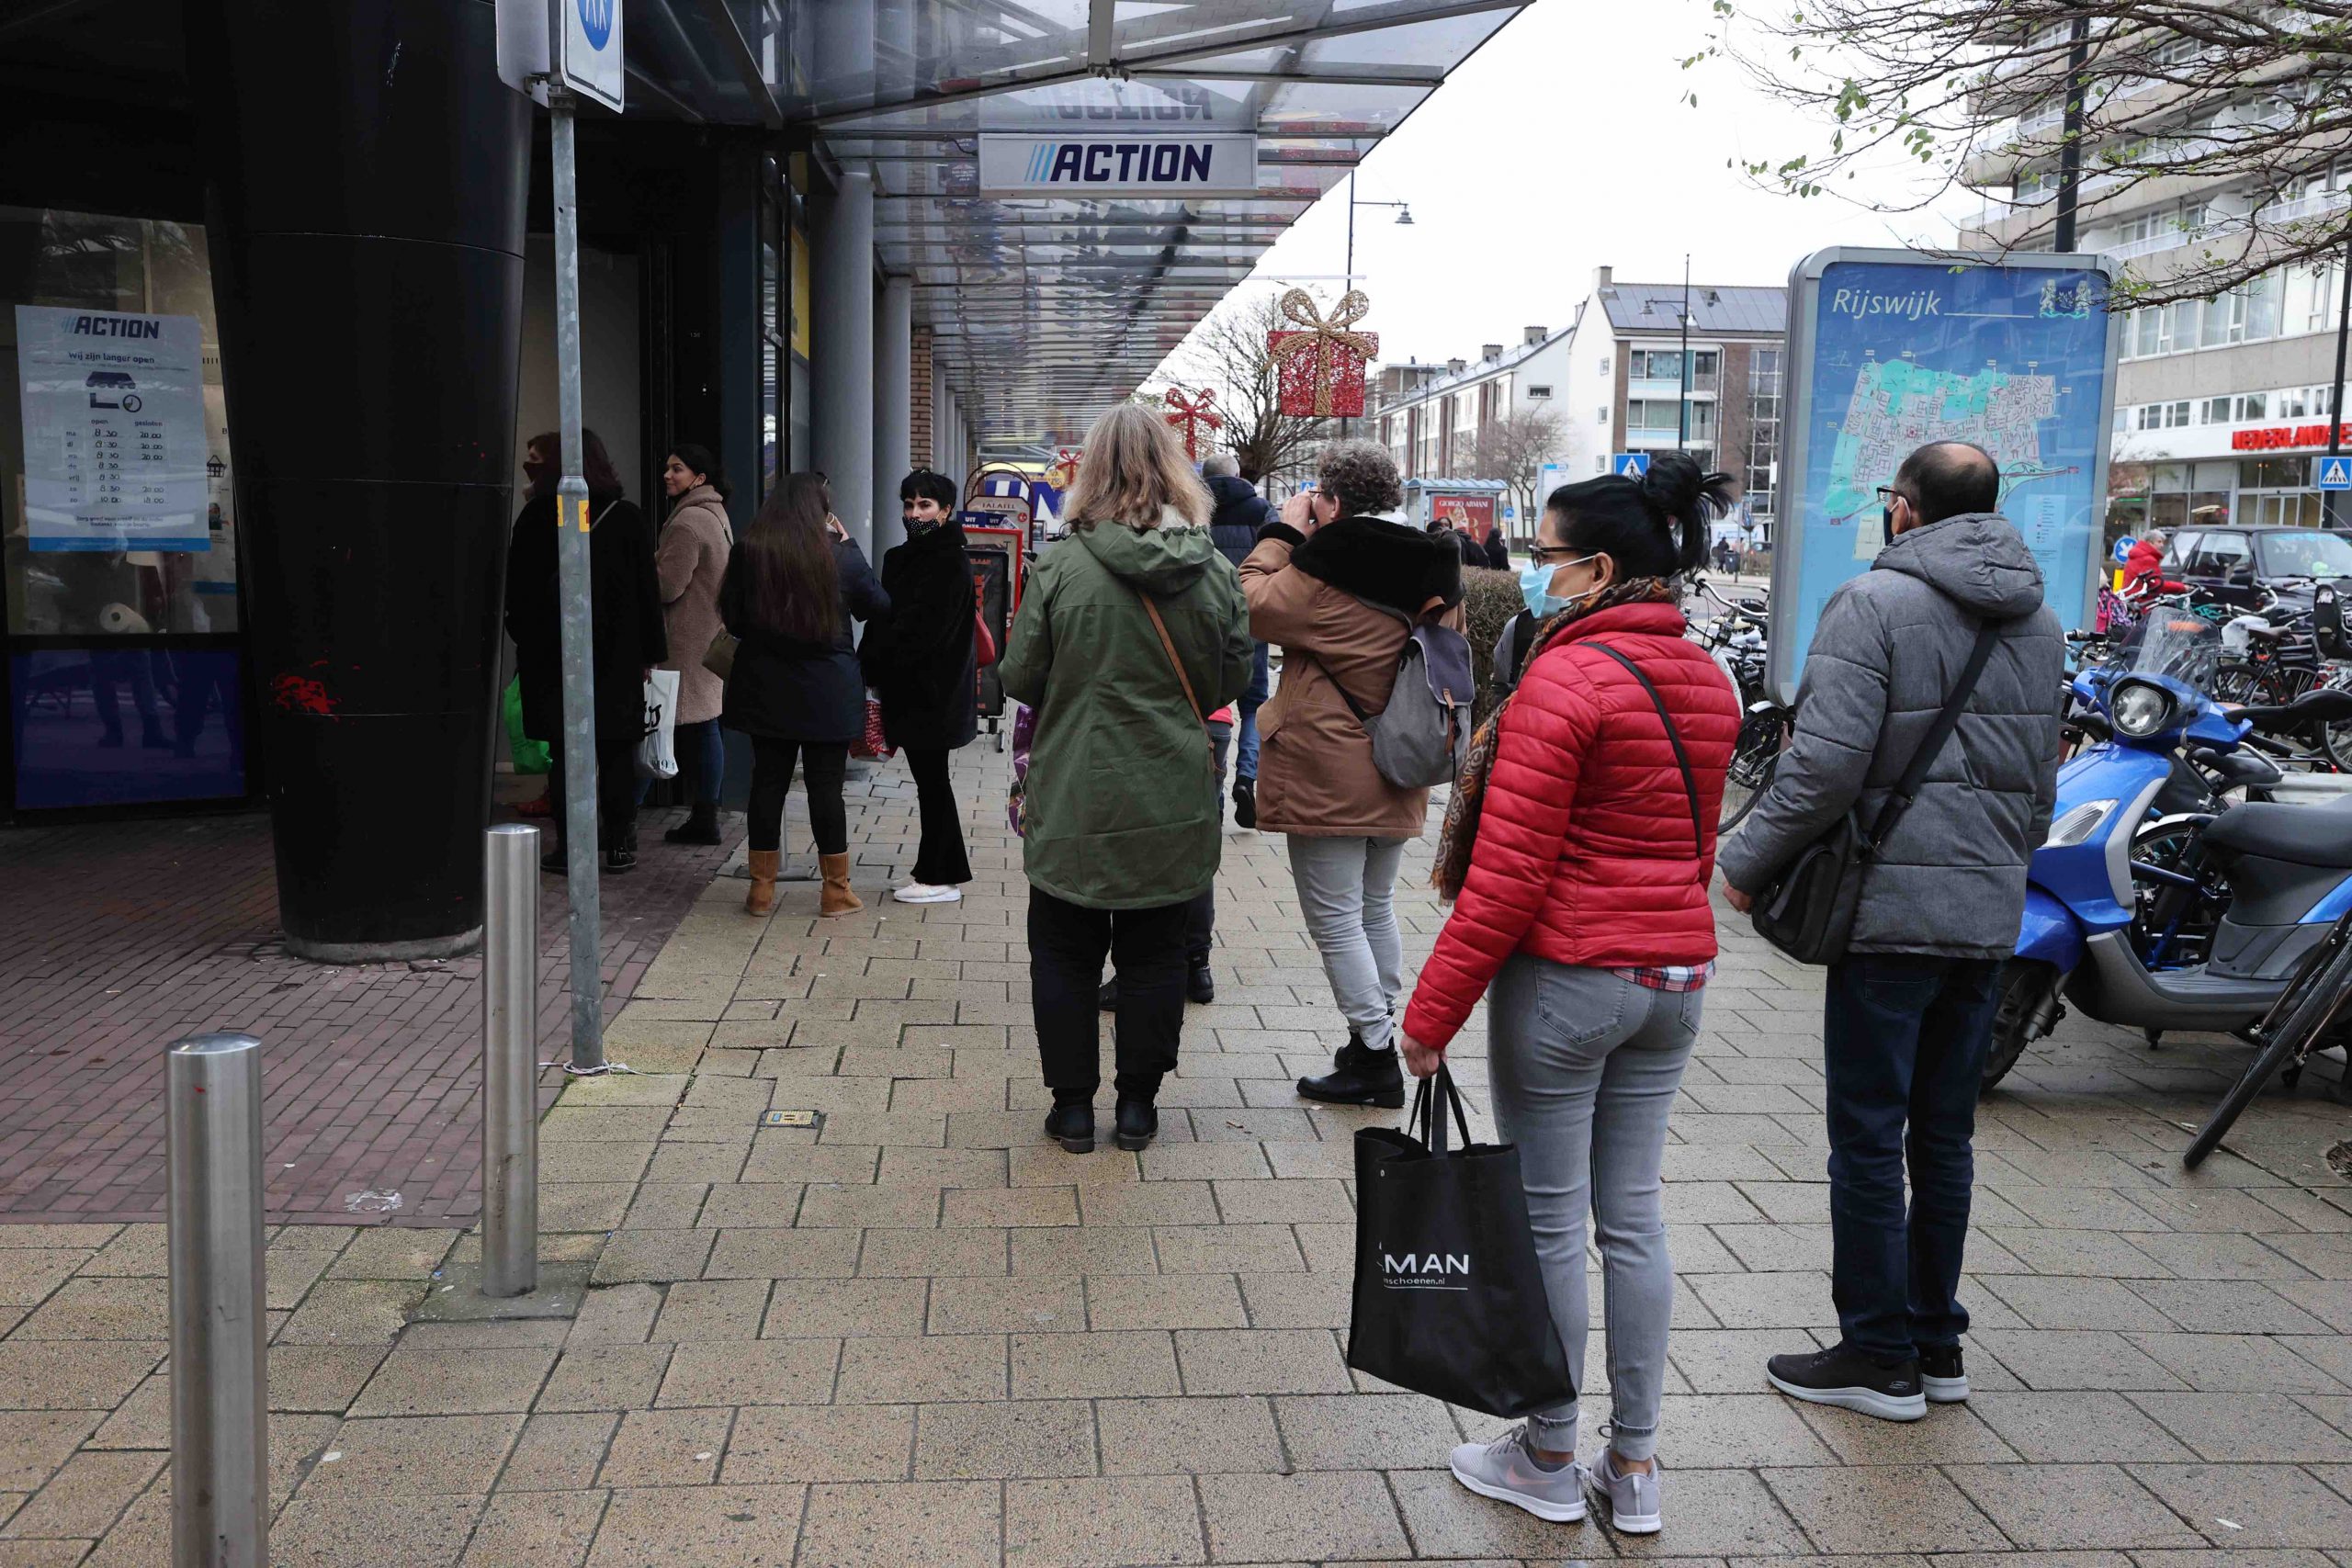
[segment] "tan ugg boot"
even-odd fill
[[[819,859],[822,883],[820,897],[820,916],[827,918],[843,916],[862,909],[864,905],[852,889],[850,882],[850,857],[844,852],[837,854],[820,854]]]
[[[759,916],[768,915],[775,909],[776,899],[776,882],[780,867],[781,851],[752,851],[747,854],[751,884],[745,905],[747,913]]]

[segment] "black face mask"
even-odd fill
[[[922,520],[910,518],[903,520],[906,532],[910,537],[924,537],[934,532],[944,525],[939,519]]]

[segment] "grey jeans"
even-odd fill
[[[1589,1321],[1585,1248],[1587,1213],[1594,1214],[1602,1263],[1613,1449],[1628,1460],[1655,1455],[1673,1294],[1673,1271],[1666,1243],[1660,1174],[1670,1109],[1695,1042],[1704,993],[1653,990],[1602,969],[1563,965],[1523,953],[1508,960],[1490,990],[1490,1073],[1495,1116],[1501,1137],[1518,1145],[1532,1225],[1554,1318],[1576,1382],[1582,1388]],[[1578,1409],[1574,1403],[1532,1417],[1530,1438],[1539,1449],[1572,1452],[1577,1447]]]
[[[1308,931],[1317,947],[1339,1010],[1365,1046],[1377,1050],[1388,1046],[1394,1005],[1402,989],[1402,947],[1392,897],[1406,840],[1352,837],[1289,836],[1287,844],[1292,874]]]

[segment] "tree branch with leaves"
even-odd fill
[[[1883,212],[1926,212],[1959,187],[2017,204],[1996,219],[2007,249],[2049,249],[2056,230],[2055,175],[2070,140],[2064,106],[2079,99],[2082,129],[2075,137],[2084,219],[2125,206],[2209,195],[2216,198],[2184,229],[2184,243],[2146,256],[2119,285],[2119,304],[2157,304],[2217,296],[2288,265],[2327,265],[2344,253],[2352,226],[2344,161],[2352,145],[2352,0],[2225,4],[2219,0],[1813,0],[1789,10],[1743,11],[1727,0],[1710,0],[1711,39],[1683,65],[1724,62],[1828,128],[1826,143],[1785,157],[1733,163],[1758,183],[1803,197],[1838,196]],[[1907,168],[1917,176],[1898,197],[1856,195],[1859,181]],[[1958,248],[1981,251],[1987,231]]]

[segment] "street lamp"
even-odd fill
[[[1359,200],[1356,194],[1354,170],[1351,169],[1348,179],[1349,197],[1347,230],[1346,268],[1343,291],[1354,288],[1353,255],[1355,212],[1359,206],[1396,209],[1399,214],[1396,220],[1396,226],[1414,226],[1408,204],[1403,201]],[[1351,434],[1351,418],[1342,417],[1341,433],[1343,439]]]

